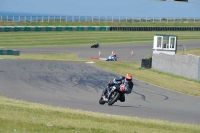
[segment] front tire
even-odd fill
[[[115,91],[113,92],[112,93],[109,98],[108,101],[108,105],[110,105],[110,106],[114,104],[118,99],[120,95],[120,93],[119,93]]]

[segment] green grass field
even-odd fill
[[[132,43],[141,42],[153,42],[153,38],[154,34],[174,34],[179,36],[178,41],[189,41],[200,40],[200,32],[196,31],[179,32],[173,31],[169,31],[165,32],[161,31],[160,32],[156,31],[143,32],[133,31],[77,31],[64,31],[58,32],[52,31],[48,32],[44,31],[46,32],[0,32],[0,47],[10,47],[8,46],[16,47],[27,46],[25,47],[44,46],[56,46],[77,45],[90,45],[94,43],[95,42],[100,42],[101,45],[108,44]]]
[[[160,120],[134,117],[126,117],[114,115],[110,115],[101,113],[89,112],[81,110],[74,110],[66,108],[54,107],[40,104],[32,103],[5,98],[4,96],[0,96],[0,119],[0,132],[5,133],[19,132],[34,133],[51,133],[60,132],[58,133],[66,132],[73,133],[71,132],[92,133],[94,132],[103,133],[109,132],[114,133],[130,133],[172,133],[200,133],[200,125],[178,123]],[[27,46],[29,47],[42,46],[40,47],[49,46],[78,45],[90,45],[98,40],[102,45],[111,44],[141,42],[152,42],[153,36],[156,32],[108,32],[102,31],[104,32],[5,32],[7,33],[0,32],[0,47],[20,47]],[[129,72],[132,73],[135,78],[161,86],[188,94],[198,96],[200,96],[200,81],[192,80],[178,76],[149,69],[141,69],[139,63],[135,62],[129,62],[125,63],[121,62],[113,62],[107,63],[104,61],[96,61],[96,65],[112,71],[116,71],[122,74]],[[18,56],[9,56],[1,55],[0,58],[11,58],[57,60],[76,61],[84,61],[88,59],[77,58],[77,53],[44,53],[40,54],[32,53],[29,53]],[[200,40],[200,32],[158,32],[160,33],[179,35],[179,41]],[[199,54],[199,49],[188,49],[186,53]],[[126,66],[126,70],[122,69]],[[167,81],[164,84],[163,81]]]

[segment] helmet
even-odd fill
[[[132,81],[132,75],[130,74],[126,74],[125,77],[126,81]]]
[[[116,54],[113,55],[116,57]]]

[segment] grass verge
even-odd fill
[[[200,129],[200,125],[185,124],[159,120],[134,117],[123,116],[111,115],[100,113],[91,112],[80,110],[74,110],[67,108],[54,107],[52,106],[33,103],[29,103],[27,102],[9,99],[2,96],[0,96],[0,113],[4,115],[0,115],[0,120],[1,124],[0,128],[0,132],[7,133],[21,132],[32,133],[32,132],[37,133],[53,133],[57,132],[62,133],[67,132],[72,133],[76,132],[87,133],[95,133],[93,132],[102,133],[153,133],[199,133]]]

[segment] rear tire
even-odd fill
[[[105,103],[105,102],[102,98],[102,96],[99,100],[99,104],[102,105],[106,104]]]

